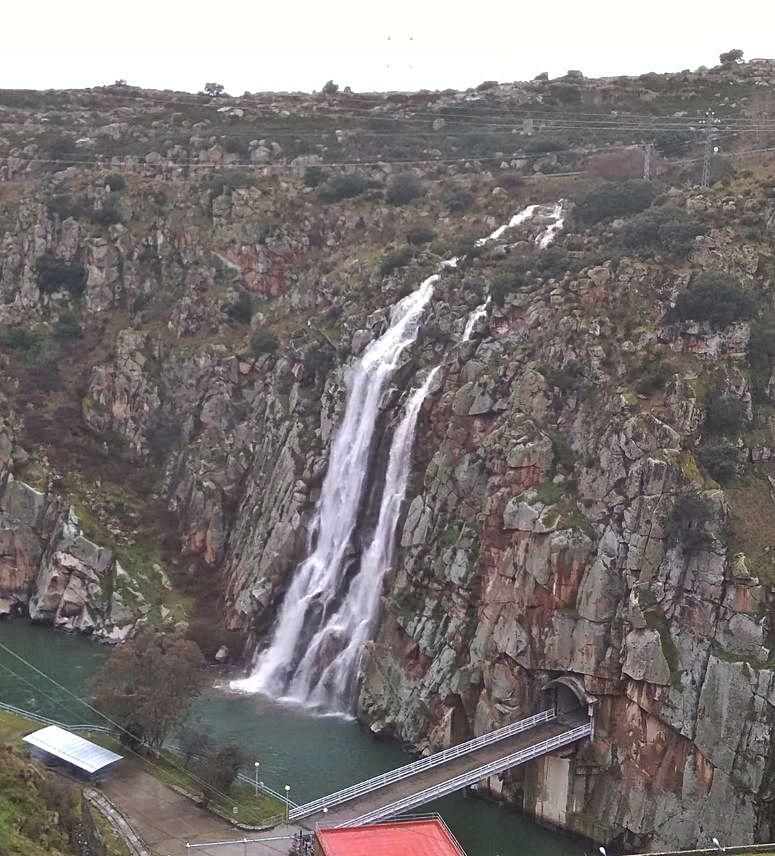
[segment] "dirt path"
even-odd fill
[[[261,856],[287,855],[291,841],[287,840],[250,844],[245,848],[242,844],[227,846],[190,849],[185,846],[187,841],[192,844],[239,839],[245,836],[255,838],[293,834],[297,828],[279,827],[271,831],[249,833],[238,829],[210,814],[145,772],[139,763],[125,759],[102,784],[100,788],[124,814],[149,849],[160,856],[196,856],[201,853],[210,856]]]

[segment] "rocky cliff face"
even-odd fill
[[[368,726],[425,752],[533,713],[549,680],[571,675],[595,704],[595,740],[487,783],[490,789],[539,817],[591,837],[640,847],[689,846],[723,830],[727,841],[771,840],[775,679],[771,656],[773,395],[773,200],[765,164],[700,193],[667,157],[661,197],[646,193],[641,207],[590,215],[590,177],[551,177],[589,166],[588,139],[532,154],[530,136],[492,137],[502,157],[416,166],[419,192],[404,202],[389,201],[396,177],[389,164],[368,167],[357,195],[334,198],[312,188],[333,157],[378,160],[393,144],[362,125],[336,129],[348,102],[283,97],[200,102],[124,89],[64,94],[57,105],[36,94],[3,98],[0,237],[0,609],[119,642],[142,620],[183,627],[207,619],[241,634],[248,654],[260,644],[309,537],[307,530],[344,400],[347,366],[385,326],[387,308],[453,254],[467,259],[443,272],[420,335],[384,399],[358,541],[372,528],[390,427],[418,372],[442,363],[441,381],[422,409],[396,563],[385,582],[383,618],[363,661],[357,712]],[[755,87],[773,83],[766,68],[737,69],[656,80],[538,83],[468,93],[384,98],[374,109],[381,122],[434,111],[433,131],[442,133],[450,111],[541,104],[562,114],[570,86],[582,102],[613,108],[726,93],[727,106],[744,114]],[[566,231],[543,253],[535,245],[541,218],[528,220],[482,248],[473,244],[529,203],[552,201],[566,195]],[[703,271],[716,279],[700,312],[684,298]],[[64,143],[42,132],[55,114],[79,155],[68,165]],[[465,319],[488,293],[493,302],[463,342]],[[298,138],[271,134],[292,113],[301,117]],[[449,130],[430,159],[449,153],[464,143]],[[159,110],[156,126],[139,119],[152,104]]]

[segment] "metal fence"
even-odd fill
[[[289,816],[291,820],[299,819],[326,808],[331,807],[419,773],[476,750],[530,729],[537,725],[553,720],[556,716],[555,708],[550,708],[497,730],[433,754],[409,764],[359,783],[308,803],[299,806],[290,812]]]
[[[530,746],[483,766],[467,772],[362,815],[344,822],[340,826],[361,825],[392,817],[433,800],[447,795],[483,779],[501,772],[552,751],[589,736],[593,728],[590,721],[584,724]]]
[[[65,723],[61,721],[5,703],[0,703],[0,710],[6,711],[35,722],[46,725],[55,725],[73,731],[89,731],[97,733],[112,733],[113,729],[108,727],[91,724],[75,724]]]

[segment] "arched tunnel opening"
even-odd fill
[[[563,723],[574,724],[585,720],[591,713],[591,705],[595,702],[587,694],[580,679],[571,675],[564,675],[549,681],[541,688],[542,709],[554,707],[559,721]]]

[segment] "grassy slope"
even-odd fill
[[[0,711],[0,854],[11,856],[43,856],[47,854],[61,854],[67,856],[76,852],[70,845],[65,832],[59,828],[57,817],[47,803],[42,787],[47,778],[52,777],[42,765],[26,757],[23,751],[21,737],[37,728],[39,724],[4,711]],[[129,850],[111,825],[98,811],[93,810],[93,816],[106,849],[107,856],[128,856]],[[80,816],[80,788],[73,787],[73,810]]]

